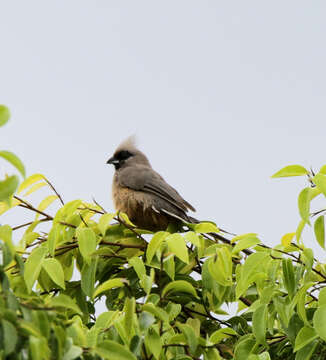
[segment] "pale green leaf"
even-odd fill
[[[103,215],[99,218],[98,227],[101,232],[103,236],[105,235],[106,231],[109,226],[110,223],[116,215],[116,213],[107,213]]]
[[[0,151],[0,157],[4,158],[5,159],[10,163],[20,172],[23,177],[25,177],[26,173],[25,171],[25,167],[21,160],[13,153],[8,151],[3,151]]]
[[[89,264],[91,260],[91,254],[95,252],[97,244],[96,241],[96,236],[94,232],[91,228],[83,228],[79,227],[76,232],[77,237],[79,246],[79,249],[85,261]]]
[[[18,340],[18,336],[16,328],[12,323],[4,319],[2,319],[1,324],[2,322],[3,332],[3,341],[4,351],[5,355],[8,355],[14,352]]]
[[[44,175],[40,174],[33,174],[24,180],[20,185],[18,189],[18,193],[20,193],[27,188],[33,184],[34,184],[39,181],[45,179]]]
[[[303,166],[299,165],[290,165],[283,168],[277,172],[273,175],[272,174],[272,178],[287,177],[298,176],[307,175],[309,172]]]
[[[54,258],[46,258],[48,259],[43,259],[42,266],[52,280],[58,285],[62,288],[65,289],[64,273],[63,270],[62,266],[60,262]]]
[[[24,194],[24,198],[25,197],[31,194],[41,188],[48,185],[46,182],[40,182],[38,183],[37,183],[31,186],[29,190]]]
[[[9,108],[4,105],[0,105],[0,127],[6,124],[10,118],[10,113]]]
[[[303,220],[307,223],[309,223],[310,207],[310,188],[308,187],[306,188],[304,188],[300,193],[298,199],[298,203],[299,213],[302,219]]]
[[[299,242],[299,241],[301,238],[302,232],[306,224],[307,223],[303,220],[301,220],[296,230],[296,240],[298,244]]]
[[[325,249],[325,230],[324,219],[324,215],[320,215],[316,220],[314,224],[314,231],[317,241],[322,248]]]
[[[214,223],[210,222],[202,222],[200,223],[195,225],[194,227],[194,231],[197,233],[217,233],[220,231],[219,229]]]
[[[110,279],[104,282],[97,287],[93,295],[93,298],[97,297],[99,295],[104,292],[109,290],[113,288],[116,288],[124,286],[124,283],[128,282],[125,280],[127,279],[119,278],[113,278],[115,279]]]
[[[252,322],[253,324],[253,333],[255,336],[257,343],[262,344],[266,343],[265,342],[266,333],[267,321],[267,306],[266,304],[262,304],[254,311],[253,316]]]
[[[182,261],[187,264],[189,263],[188,251],[186,245],[185,240],[180,234],[176,233],[169,235],[166,239],[166,241],[168,245],[169,251],[173,253]]]
[[[319,173],[314,176],[312,180],[317,186],[324,195],[325,197],[326,195],[326,176],[322,174]]]
[[[10,204],[9,200],[10,198],[15,192],[18,186],[19,182],[19,180],[17,176],[15,175],[7,177],[5,180],[0,181],[0,201],[4,201]]]
[[[50,195],[41,201],[37,208],[38,210],[43,212],[46,208],[50,206],[54,201],[58,199],[58,196],[56,195]],[[36,213],[35,220],[37,220],[39,218],[40,214],[38,213]]]
[[[199,235],[192,231],[190,231],[186,233],[184,237],[187,243],[188,242],[189,242],[196,246],[198,249],[200,246],[200,240]]]
[[[136,356],[129,351],[126,347],[114,341],[109,340],[105,340],[94,349],[94,352],[103,359],[108,360],[136,360]]]
[[[286,233],[281,239],[281,244],[285,247],[291,246],[290,245],[291,243],[296,234],[297,233]]]
[[[81,356],[83,352],[82,348],[78,346],[74,345],[72,345],[69,349],[64,355],[62,360],[73,360]]]

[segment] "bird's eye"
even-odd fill
[[[123,150],[119,152],[116,157],[117,157],[118,160],[122,161],[127,159],[133,155],[128,151],[127,150]]]

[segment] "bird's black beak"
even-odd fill
[[[119,162],[118,158],[117,160],[114,156],[112,157],[105,163],[115,165],[119,163]]]

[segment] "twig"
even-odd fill
[[[17,230],[23,227],[28,226],[34,223],[36,221],[30,221],[30,222],[19,225],[12,228],[12,230]],[[52,219],[45,217],[47,218],[44,218],[37,221],[41,222],[49,221]]]
[[[56,190],[55,188],[50,181],[46,178],[45,179],[45,180],[55,193],[58,197],[62,205],[64,206],[64,202],[61,196]]]
[[[146,245],[129,244],[124,244],[112,242],[105,241],[101,241],[100,245],[101,244],[113,246],[115,246],[123,248],[130,248],[145,249],[146,247]]]
[[[93,202],[98,206],[100,207],[98,208],[102,208],[100,209],[104,212],[102,213],[107,213],[107,211],[94,199],[96,198],[93,198]]]

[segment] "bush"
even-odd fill
[[[284,167],[274,177],[307,176],[311,185],[299,193],[298,204],[301,220],[296,231],[283,236],[281,243],[273,248],[264,245],[255,233],[233,236],[218,229],[215,223],[185,224],[185,232],[161,231],[154,234],[134,227],[125,214],[108,213],[97,203],[74,200],[65,204],[53,186],[43,175],[35,174],[27,178],[18,186],[18,176],[12,175],[0,182],[0,213],[20,207],[27,209],[31,215],[30,222],[16,226],[4,225],[0,226],[0,355],[6,359],[108,359],[112,360],[159,359],[237,359],[261,360],[274,359],[326,359],[326,266],[316,260],[312,250],[304,246],[301,236],[302,231],[318,215],[313,227],[316,241],[324,249],[325,236],[323,211],[310,215],[310,203],[314,198],[326,196],[326,165],[317,175],[298,165]],[[25,199],[44,185],[52,192],[37,207]],[[13,153],[1,151],[0,155],[13,164],[24,177],[25,171],[22,163]],[[0,126],[9,119],[9,111],[3,105],[0,109]],[[61,206],[54,216],[48,213],[47,207],[55,201]],[[24,230],[18,244],[13,244],[13,231]],[[231,315],[226,312],[230,304],[237,305],[237,315]],[[105,309],[98,315],[97,301],[105,300]]]

